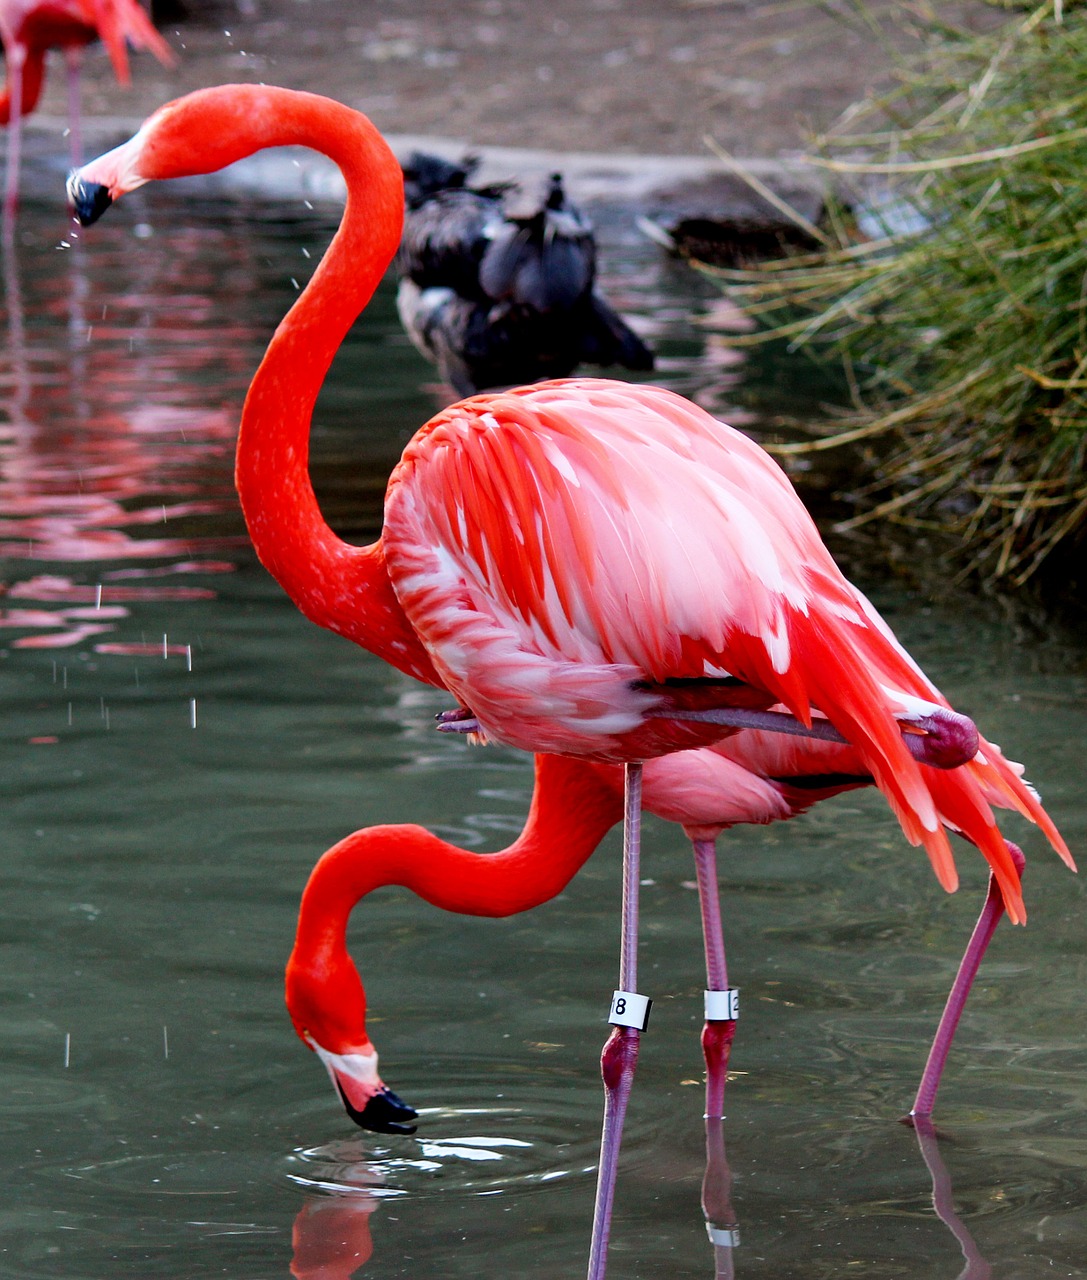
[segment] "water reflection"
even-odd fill
[[[64,573],[35,573],[7,585],[6,599],[27,603],[0,610],[0,627],[25,633],[11,643],[15,648],[62,648],[116,629],[129,615],[128,603],[137,600],[175,601],[208,598],[210,589],[169,585],[134,585],[134,580],[229,572],[233,564],[207,556],[241,544],[241,537],[197,540],[164,532],[184,519],[233,514],[235,502],[228,484],[207,485],[208,465],[228,463],[235,427],[233,408],[183,404],[187,396],[164,390],[162,403],[148,390],[175,387],[180,375],[215,381],[221,356],[215,348],[189,338],[192,352],[206,352],[204,359],[180,359],[176,332],[169,344],[156,344],[149,335],[155,323],[136,324],[123,313],[142,309],[145,318],[169,313],[161,300],[152,308],[146,296],[122,289],[113,307],[122,317],[107,323],[108,306],[101,307],[97,325],[88,320],[91,285],[83,253],[73,241],[59,242],[47,267],[42,261],[39,243],[26,253],[34,294],[28,315],[22,281],[21,246],[11,236],[3,241],[4,295],[8,342],[0,370],[4,422],[0,430],[0,557],[32,564],[109,564],[153,560],[167,561],[159,568],[104,568],[92,586]],[[116,245],[104,268],[110,279],[119,276]],[[99,653],[133,652],[132,647],[98,646]],[[241,364],[234,361],[235,381],[245,377]]]
[[[706,1134],[706,1167],[702,1182],[701,1203],[709,1240],[713,1250],[715,1280],[733,1280],[735,1251],[740,1243],[739,1223],[732,1202],[733,1179],[726,1152],[723,1118],[707,1116],[705,1120]]]
[[[346,1280],[370,1259],[373,1250],[370,1217],[381,1202],[365,1189],[328,1197],[308,1200],[295,1218],[292,1234],[292,1258],[289,1272],[298,1280]]]
[[[990,1280],[991,1268],[982,1256],[971,1234],[955,1210],[953,1190],[950,1177],[941,1157],[935,1130],[930,1119],[918,1116],[913,1122],[923,1159],[932,1179],[932,1201],[935,1212],[960,1245],[965,1265],[956,1280]]]
[[[477,1194],[499,1195],[512,1189],[524,1174],[516,1169],[519,1153],[512,1155],[513,1169],[490,1173],[485,1183],[462,1171],[465,1162],[503,1163],[512,1157],[508,1149],[535,1145],[492,1136],[412,1142],[417,1154],[410,1157],[388,1157],[373,1150],[375,1140],[361,1137],[318,1150],[296,1152],[297,1168],[289,1174],[293,1181],[322,1190],[323,1195],[307,1197],[294,1220],[292,1274],[299,1280],[348,1280],[374,1253],[374,1211],[405,1196],[427,1194],[421,1185],[396,1175],[410,1169],[417,1174],[451,1176],[454,1183]],[[716,1280],[733,1280],[744,1273],[739,1217],[733,1203],[734,1179],[726,1151],[724,1119],[705,1118],[705,1167],[701,1189],[701,1202],[709,1245],[704,1274]],[[953,1187],[931,1122],[921,1119],[915,1126],[919,1152],[932,1182],[931,1207],[959,1247],[965,1264],[954,1280],[989,1280],[993,1272],[955,1208]],[[749,1255],[760,1251],[757,1232],[745,1239]],[[935,1269],[925,1272],[926,1280],[942,1273]],[[443,1182],[445,1195],[458,1189]],[[539,1151],[529,1154],[539,1164]],[[536,1173],[542,1181],[553,1175]],[[644,1230],[652,1230],[651,1222],[642,1224]]]

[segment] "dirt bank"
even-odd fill
[[[889,74],[895,51],[908,47],[911,38],[896,5],[874,0],[868,11],[880,19],[869,26],[851,14],[849,0],[575,0],[471,0],[455,6],[430,0],[171,0],[180,17],[172,21],[159,6],[159,25],[178,54],[177,68],[164,70],[148,54],[135,55],[133,89],[116,86],[100,47],[88,51],[85,96],[87,148],[112,135],[120,136],[162,101],[202,85],[234,81],[265,81],[326,93],[366,111],[387,134],[446,139],[453,145],[588,153],[625,163],[635,156],[692,157],[708,165],[707,134],[736,156],[774,160],[801,150],[808,131],[824,127],[870,86]],[[62,64],[57,57],[40,110],[32,119],[31,159],[64,158],[65,97]],[[979,22],[993,11],[982,6],[969,10]]]

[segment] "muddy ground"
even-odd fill
[[[91,121],[115,117],[137,121],[164,100],[203,85],[232,81],[265,81],[327,93],[368,113],[386,133],[435,136],[474,145],[627,155],[706,156],[706,135],[739,157],[774,157],[800,150],[809,132],[826,127],[868,88],[893,74],[894,57],[912,43],[907,10],[889,0],[866,0],[861,18],[852,0],[492,0],[380,0],[156,0],[156,20],[179,56],[176,68],[164,71],[147,53],[134,57],[134,86],[127,92],[115,85],[100,48],[89,52],[85,107]],[[58,59],[38,117],[40,128],[64,127],[64,76]],[[976,23],[992,19],[992,8],[974,4],[956,11]]]

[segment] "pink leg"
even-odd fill
[[[726,959],[721,920],[716,862],[716,848],[714,840],[694,840],[693,844],[700,899],[706,962],[707,993],[729,993]],[[706,1118],[722,1118],[729,1057],[737,1023],[734,1016],[727,1018],[706,1018],[702,1034],[702,1045],[706,1066]]]
[[[630,1025],[615,1025],[602,1051],[601,1067],[605,1093],[605,1106],[592,1236],[587,1280],[602,1280],[606,1273],[607,1253],[622,1130],[640,1044],[640,1028]],[[619,992],[634,993],[637,988],[638,900],[640,878],[641,764],[627,764],[624,826],[623,895]],[[618,998],[613,1006],[612,1018],[626,1013]]]
[[[82,57],[82,49],[78,46],[68,46],[65,50],[67,76],[70,162],[73,169],[82,165],[80,76]]]
[[[7,312],[8,345],[12,379],[12,388],[7,405],[9,417],[14,423],[24,423],[30,396],[30,373],[25,335],[24,317],[18,261],[13,235],[14,226],[5,218],[0,254],[2,258],[4,294]]]
[[[23,73],[24,56],[20,50],[9,47],[6,52],[8,85],[10,97],[7,156],[4,203],[3,208],[3,227],[5,237],[11,237],[18,200],[19,175],[21,160]]]
[[[909,1117],[930,1117],[946,1060],[967,999],[981,962],[1004,911],[1003,900],[994,876],[990,876],[987,897],[968,944],[942,1014]],[[1020,876],[1025,866],[1025,857],[1016,845],[1006,842]]]

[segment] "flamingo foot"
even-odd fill
[[[603,1280],[606,1270],[607,1254],[622,1132],[639,1050],[641,1033],[634,1027],[615,1026],[604,1046],[601,1058],[601,1070],[605,1092],[605,1104],[598,1178],[587,1280]]]
[[[978,730],[970,718],[939,706],[932,713],[901,719],[900,724],[904,745],[919,763],[946,770],[960,767],[974,758],[980,746]],[[726,728],[760,730],[847,744],[849,740],[827,721],[816,719],[809,727],[785,712],[734,707],[699,709],[666,706],[652,709],[646,714],[656,718],[716,724]],[[435,715],[440,732],[478,734],[483,730],[471,710],[459,707]],[[81,207],[79,199],[92,200],[97,196],[76,191],[70,183],[69,198],[78,213]]]
[[[473,714],[468,708],[459,706],[435,714],[438,729],[448,732],[479,732],[479,726]]]
[[[337,1085],[340,1096],[349,1117],[360,1127],[373,1132],[396,1134],[413,1134],[418,1126],[412,1123],[418,1116],[417,1111],[386,1086],[369,1098],[364,1107],[358,1109],[349,1100],[342,1086]]]
[[[980,746],[980,737],[976,726],[971,719],[949,709],[937,708],[931,713],[910,722],[916,725],[918,732],[911,733],[907,730],[904,734],[905,745],[917,761],[933,767],[948,770],[960,767],[975,758]]]
[[[917,1119],[931,1117],[936,1096],[949,1052],[965,1005],[982,960],[1004,912],[1003,898],[995,877],[991,874],[986,899],[969,941],[950,992],[934,1038],[910,1115],[903,1117],[903,1123],[912,1124]],[[1022,875],[1026,861],[1022,851],[1010,841],[1005,841],[1018,873]]]

